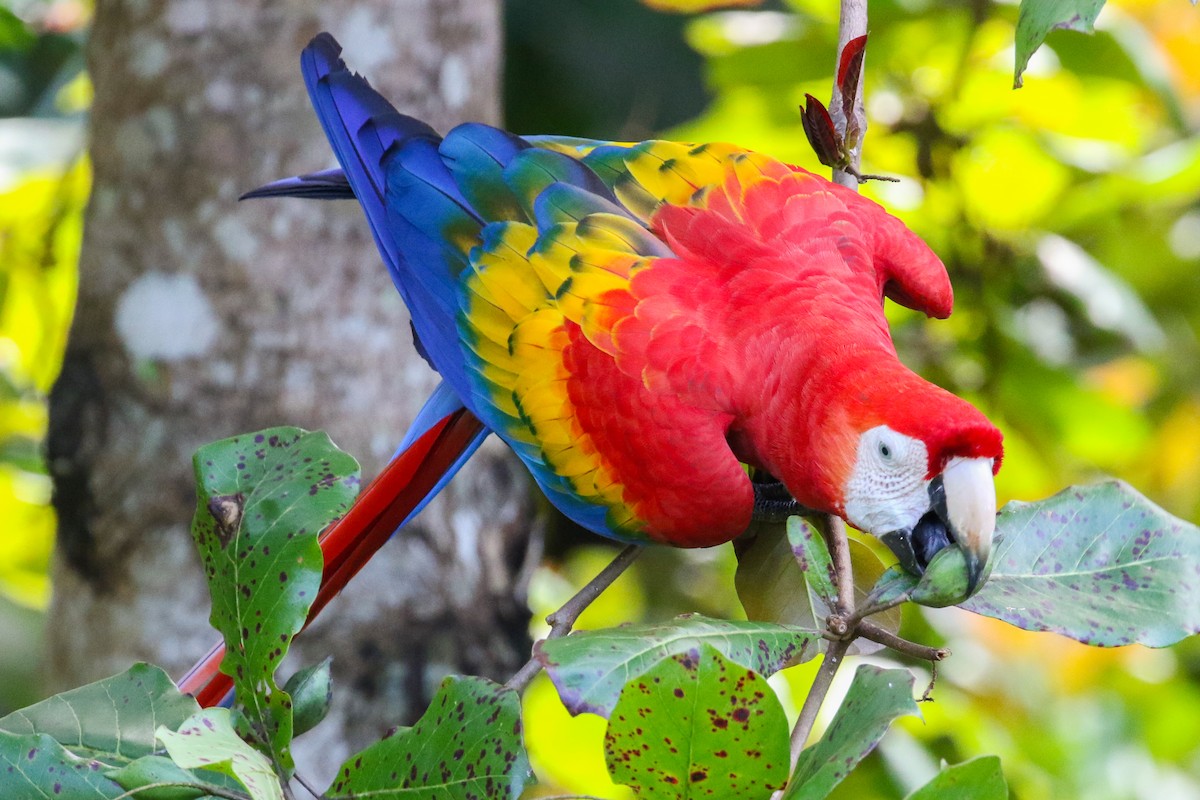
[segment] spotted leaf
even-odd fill
[[[913,680],[911,673],[902,669],[884,669],[864,664],[857,670],[847,693],[833,720],[821,738],[802,752],[782,800],[823,800],[878,743],[894,719],[918,712],[912,696]]]
[[[324,433],[310,433],[297,428],[274,428],[217,442],[200,449],[193,458],[198,487],[198,506],[191,529],[202,559],[213,604],[211,623],[224,635],[227,651],[221,669],[233,677],[237,695],[258,741],[274,760],[290,768],[289,745],[294,731],[290,697],[275,684],[274,675],[295,634],[302,628],[322,578],[322,558],[316,535],[347,509],[358,490],[358,466],[352,458],[336,448]]]
[[[905,800],[1007,800],[1009,796],[1008,788],[1001,769],[1000,759],[995,756],[983,756],[959,764],[946,767],[928,783],[908,796]]]
[[[810,588],[830,606],[836,603],[837,597],[834,570],[828,547],[823,536],[811,525],[801,517],[793,516],[787,520],[786,527],[788,541],[796,561]]]
[[[610,716],[605,739],[605,757],[613,780],[631,787],[642,800],[689,800],[701,798],[761,800],[782,787],[787,777],[789,754],[788,728],[782,706],[762,675],[728,659],[707,643],[666,657],[626,684]]]
[[[1106,647],[1137,643],[1154,647],[1166,647],[1200,630],[1200,528],[1172,516],[1123,482],[1112,481],[1087,487],[1073,487],[1041,502],[1008,504],[999,514],[991,577],[962,608],[1005,621],[1024,629],[1054,631],[1087,644]]]
[[[15,734],[46,734],[78,756],[96,760],[108,766],[120,766],[157,750],[155,731],[158,726],[176,727],[199,709],[192,697],[180,693],[165,672],[156,666],[140,663],[115,676],[64,692],[0,718],[0,730]]]
[[[175,764],[185,769],[211,770],[231,777],[238,781],[253,800],[284,800],[280,781],[268,759],[241,739],[234,728],[236,712],[225,708],[208,708],[194,715],[186,721],[174,732],[165,727],[160,727],[157,734]]]
[[[820,637],[815,631],[787,625],[710,619],[699,615],[686,615],[666,624],[628,626],[576,633],[571,636],[538,642],[534,653],[546,669],[564,704],[574,714],[586,712],[608,717],[627,683],[665,659],[694,651],[707,644],[732,661],[764,675],[769,675],[787,666],[808,660],[817,653]]]
[[[0,798],[87,798],[91,800],[113,799],[125,794],[122,787],[104,775],[106,765],[99,760],[74,756],[48,734],[32,734],[20,735],[0,730]]]
[[[370,797],[374,800],[515,800],[532,779],[528,758],[522,742],[519,698],[516,692],[478,677],[448,677],[424,714],[412,728],[402,729],[350,758],[341,768],[333,784],[325,794],[330,797]]]

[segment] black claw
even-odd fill
[[[782,522],[791,516],[811,514],[812,510],[797,502],[790,494],[782,482],[777,481],[763,482],[752,482],[754,493],[754,505],[752,515],[752,520],[764,522]]]

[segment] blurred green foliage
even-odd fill
[[[1110,0],[1094,36],[1055,31],[1032,60],[1021,91],[1012,87],[1016,5],[928,0],[872,0],[864,85],[869,119],[863,170],[902,178],[862,187],[922,235],[946,262],[956,287],[956,312],[948,321],[931,321],[891,306],[894,336],[905,362],[984,408],[1006,433],[1007,459],[999,475],[1000,500],[1043,498],[1066,485],[1112,474],[1129,481],[1176,515],[1197,521],[1200,511],[1200,11],[1173,0]],[[1200,648],[1194,640],[1162,652],[1139,647],[1099,650],[949,610],[907,614],[904,635],[955,651],[939,672],[933,703],[922,704],[924,720],[906,719],[833,796],[866,800],[900,797],[934,775],[942,758],[953,764],[983,754],[1000,754],[1014,797],[1037,800],[1056,798],[1190,798],[1200,796]],[[823,173],[806,142],[798,111],[806,92],[828,99],[835,60],[837,4],[826,0],[792,0],[692,17],[683,35],[705,61],[704,81],[711,100],[687,122],[658,131],[665,139],[736,141]],[[730,588],[732,552],[658,553],[608,596],[604,624],[664,618],[690,605],[709,614],[740,614]],[[600,757],[602,726],[565,716],[548,685],[536,682],[527,698],[529,745],[549,795],[562,790],[628,798],[606,782]],[[620,104],[630,87],[607,86],[574,94],[562,123],[571,125],[573,103],[596,112],[594,128],[570,133],[619,138],[634,106]],[[566,552],[560,568],[541,575],[538,614],[549,611],[604,560],[597,548]],[[537,132],[556,129],[545,94],[571,88],[546,75],[508,88],[514,126],[529,132],[525,107],[537,106]],[[650,84],[681,63],[671,42],[662,42],[637,81]],[[811,664],[771,678],[799,704],[811,678]],[[642,39],[630,37],[622,51],[649,59]],[[611,13],[643,14],[629,0],[611,4]],[[561,15],[571,4],[512,0],[511,6],[557,5]],[[589,50],[572,51],[579,65],[592,63]],[[576,28],[552,38],[581,37]]]

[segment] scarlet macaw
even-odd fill
[[[613,143],[557,137],[521,137],[482,124],[461,124],[443,138],[423,123],[401,114],[342,63],[337,41],[322,33],[303,51],[302,69],[315,108],[342,168],[272,183],[250,196],[357,197],[412,319],[419,348],[444,380],[401,448],[417,443],[398,477],[378,480],[372,503],[387,505],[399,493],[405,500],[373,533],[378,544],[440,488],[489,431],[507,441],[553,504],[583,527],[617,540],[697,547],[721,544],[744,532],[755,513],[777,513],[781,495],[808,509],[835,514],[887,542],[909,569],[920,571],[939,549],[955,542],[967,556],[969,587],[977,584],[989,554],[995,515],[994,473],[1002,458],[1002,434],[972,405],[919,377],[898,360],[884,315],[883,297],[941,319],[951,313],[952,289],[943,264],[922,241],[879,205],[807,171],[729,144]],[[326,546],[327,598],[341,586],[333,580],[375,513],[339,525],[340,544]],[[787,490],[752,481],[744,465],[773,477]]]

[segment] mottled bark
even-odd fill
[[[49,448],[61,526],[47,664],[52,689],[116,672],[135,659],[148,659],[177,672],[211,645],[207,599],[187,531],[194,502],[189,456],[201,443],[277,423],[325,429],[374,474],[437,379],[413,352],[406,314],[386,275],[361,214],[353,204],[282,201],[236,202],[239,193],[274,178],[331,165],[333,159],[308,104],[297,68],[299,51],[314,33],[328,28],[343,42],[347,60],[400,106],[443,129],[459,120],[498,118],[500,15],[496,0],[99,0],[88,56],[96,92],[90,133],[96,181],[86,221],[79,304],[65,369],[52,397]],[[301,740],[299,759],[317,773],[329,774],[348,749],[405,720],[445,671],[456,670],[503,676],[528,656],[521,582],[533,509],[525,479],[502,448],[491,444],[407,534],[392,543],[298,646],[304,662],[335,654],[335,722]]]

